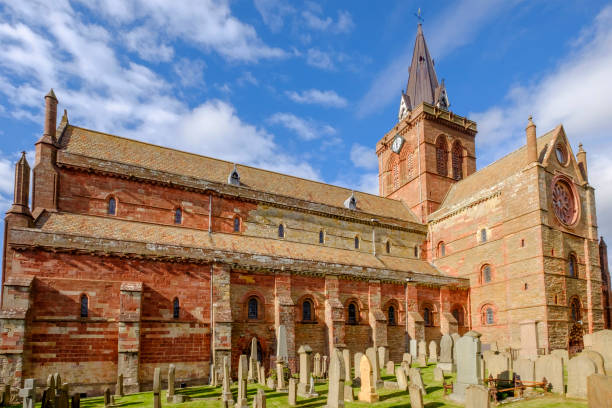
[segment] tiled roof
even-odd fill
[[[435,220],[471,202],[473,202],[492,194],[497,190],[497,186],[511,175],[515,174],[524,169],[527,164],[527,159],[526,144],[520,148],[474,173],[460,181],[452,185],[444,199],[438,210],[433,213],[429,216],[429,220]],[[557,127],[537,139],[537,145],[538,157],[540,162],[545,155],[545,151],[551,148],[551,142],[560,130],[561,126]]]
[[[84,215],[69,213],[48,213],[48,217],[41,218],[41,223],[36,230],[51,233],[106,239],[117,241],[143,242],[149,245],[169,245],[225,251],[229,253],[239,253],[268,256],[371,268],[387,269],[402,272],[411,272],[432,275],[440,275],[439,271],[426,261],[388,256],[375,256],[368,252],[340,249],[322,245],[306,244],[279,239],[254,237],[238,234],[217,233],[209,234],[207,231],[174,226],[145,223],[108,217]]]
[[[149,169],[221,183],[227,183],[228,177],[233,168],[234,164],[230,162],[120,137],[74,126],[68,124],[59,141],[62,150],[70,153],[102,160],[137,166]],[[351,194],[351,190],[323,183],[238,164],[237,169],[240,175],[240,182],[243,187],[331,206],[344,208],[344,202]],[[357,210],[380,217],[387,217],[409,222],[420,223],[414,214],[399,201],[361,192],[354,192],[357,199]]]

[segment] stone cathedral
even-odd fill
[[[379,195],[373,195],[125,138],[70,124],[66,112],[57,124],[57,99],[52,90],[45,98],[44,132],[36,144],[32,171],[24,155],[16,164],[14,201],[5,217],[0,324],[0,380],[20,386],[26,377],[44,382],[48,374],[59,371],[76,391],[98,394],[122,373],[127,391],[151,389],[154,368],[175,364],[177,381],[200,385],[209,379],[211,364],[229,356],[234,368],[241,353],[248,354],[252,337],[257,339],[258,358],[267,366],[275,359],[278,326],[286,326],[289,365],[295,372],[298,347],[307,343],[314,351],[328,356],[332,347],[347,348],[353,354],[373,345],[388,347],[391,360],[400,361],[414,340],[438,340],[442,335],[477,330],[484,343],[517,350],[528,335],[540,354],[552,349],[580,350],[584,334],[610,327],[609,277],[605,242],[598,237],[594,188],[589,184],[586,153],[581,146],[575,154],[562,125],[539,135],[531,118],[527,121],[524,146],[479,171],[476,166],[477,123],[451,111],[444,82],[439,82],[419,24],[406,89],[402,91],[397,124],[385,133],[375,146],[379,164]]]

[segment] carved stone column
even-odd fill
[[[124,389],[129,393],[140,392],[139,379],[140,333],[141,325],[141,316],[143,292],[143,286],[142,282],[125,282],[121,284],[120,293],[120,313],[118,323],[118,354],[117,375],[122,374],[124,379]]]
[[[325,276],[325,322],[328,334],[328,355],[334,347],[345,348],[345,329],[344,308],[339,298],[339,280],[337,276]]]

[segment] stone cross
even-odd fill
[[[438,360],[438,348],[437,344],[433,339],[429,344],[429,357],[428,361],[431,362],[437,362]]]
[[[161,371],[160,367],[156,367],[154,370],[153,383],[153,408],[161,408]]]
[[[299,374],[298,395],[303,396],[307,396],[308,392],[307,388],[310,375],[311,375],[310,356],[313,350],[307,345],[303,345],[298,349],[300,367],[299,368]]]
[[[359,378],[360,374],[359,370],[361,358],[364,354],[360,352],[357,352],[354,356],[354,379],[355,379]]]
[[[350,381],[351,377],[351,368],[350,355],[350,351],[346,348],[345,347],[342,351],[343,364],[345,372],[345,379]]]
[[[111,395],[110,388],[106,388],[104,392],[104,405],[105,407],[109,407],[111,404]]]
[[[23,408],[34,408],[36,396],[36,387],[34,379],[26,379],[24,383],[24,388],[19,390],[19,397],[23,397]]]
[[[336,348],[334,348],[331,353],[331,357],[329,373],[329,384],[327,402],[327,408],[340,408],[344,407],[344,390],[345,380],[344,358]]]
[[[257,338],[253,337],[251,341],[251,345],[250,354],[248,362],[249,363],[248,368],[248,379],[247,377],[248,382],[255,382],[256,375],[257,375],[256,371],[257,355]]]
[[[169,366],[168,373],[168,381],[167,400],[168,402],[172,402],[173,397],[175,393],[175,368],[174,364],[170,364]]]
[[[422,390],[418,385],[412,384],[409,387],[409,392],[411,404],[411,408],[422,408],[424,407],[423,402],[423,397]]]
[[[462,403],[465,401],[465,391],[468,385],[478,385],[482,384],[482,378],[483,374],[481,370],[481,344],[480,340],[481,334],[474,331],[470,331],[460,338],[455,344],[455,350],[457,357],[457,377],[453,389],[453,393],[449,396],[454,401]]]
[[[297,402],[297,379],[293,378],[290,378],[289,381],[288,398],[288,402],[290,406],[295,406]]]
[[[248,363],[247,356],[245,355],[241,355],[239,360],[238,373],[238,394],[237,401],[234,408],[248,408],[247,401],[247,381],[248,371],[247,367]]]
[[[224,356],[223,361],[223,368],[222,391],[222,400],[226,405],[230,406],[234,402],[233,397],[231,390],[231,379],[228,356]]]
[[[378,364],[378,353],[374,347],[371,347],[366,350],[366,355],[368,358],[372,367],[372,376],[373,386],[377,389],[382,387],[383,383],[380,377],[380,368]],[[361,367],[361,360],[360,365]],[[361,374],[361,369],[360,372]]]
[[[286,363],[289,361],[288,355],[287,334],[285,325],[279,325],[277,331],[277,339],[276,362],[280,361]]]
[[[376,391],[375,383],[373,377],[373,366],[368,358],[368,354],[373,354],[366,352],[366,356],[362,356],[359,367],[360,369],[361,388],[358,397],[359,401],[362,401],[372,403],[378,401],[379,397]],[[372,348],[367,349],[375,352],[373,353],[376,354],[376,352]]]
[[[319,378],[321,377],[321,357],[319,353],[315,353],[314,358],[314,366],[313,373],[314,377]]]
[[[117,381],[115,391],[115,395],[122,397],[124,396],[123,383],[123,374],[119,374],[117,378]]]

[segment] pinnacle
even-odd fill
[[[48,97],[55,99],[57,102],[57,98],[53,90],[53,89],[52,87],[46,96],[45,94],[45,98]]]

